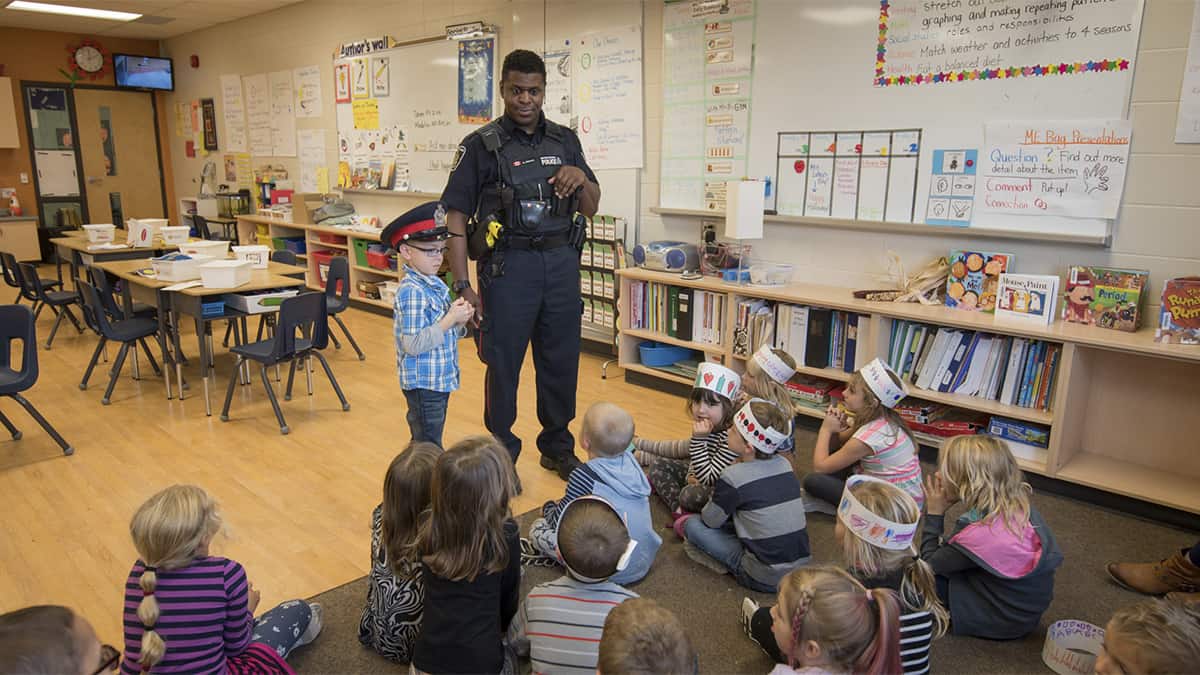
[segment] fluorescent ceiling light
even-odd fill
[[[130,21],[140,18],[142,14],[126,12],[52,4],[22,0],[14,0],[7,5],[7,9],[75,16],[118,21]]]

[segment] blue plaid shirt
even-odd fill
[[[444,332],[433,348],[418,354],[406,353],[401,337],[412,339],[429,327],[438,330],[435,325],[447,312],[451,304],[448,286],[437,276],[425,275],[407,266],[396,294],[394,304],[394,332],[397,354],[397,364],[401,388],[405,390],[422,389],[443,392],[452,392],[458,388],[460,376],[457,345],[460,330],[454,329]]]

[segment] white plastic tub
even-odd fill
[[[270,247],[263,245],[248,245],[246,246],[233,246],[232,250],[238,260],[250,261],[255,269],[267,269],[270,258]]]
[[[84,224],[83,228],[86,234],[89,244],[111,243],[114,239],[115,225],[111,224]]]
[[[154,246],[154,240],[160,228],[167,225],[167,219],[132,219],[127,219],[127,242],[137,248],[148,248]]]
[[[296,296],[300,291],[293,289],[245,295],[239,294],[228,294],[223,296],[227,306],[251,314],[274,312],[279,310],[282,300]]]
[[[221,259],[226,258],[229,250],[230,242],[226,241],[194,240],[179,245],[180,252],[190,255],[196,254],[209,256],[215,259]]]
[[[245,284],[250,281],[252,273],[252,266],[250,262],[235,260],[217,260],[199,265],[200,276],[205,288],[234,288]]]
[[[186,243],[188,239],[190,228],[186,226],[165,226],[159,229],[164,244],[171,245],[178,245]]]
[[[202,255],[188,256],[184,259],[170,259],[179,255],[172,254],[161,258],[152,259],[151,263],[158,280],[174,282],[194,280],[200,278],[199,266],[213,261],[211,257]]]

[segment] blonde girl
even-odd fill
[[[741,387],[737,403],[738,407],[753,398],[770,401],[787,414],[794,415],[794,404],[785,384],[796,374],[796,362],[787,352],[763,344],[746,363],[746,370],[741,376]],[[785,445],[778,452],[791,452],[795,446],[790,437]]]
[[[907,675],[920,675],[930,671],[930,650],[933,639],[946,633],[949,622],[948,612],[938,601],[934,574],[928,564],[916,557],[915,538],[921,512],[910,495],[885,481],[861,475],[852,477],[847,482],[834,532],[844,565],[850,573],[867,588],[886,588],[895,591],[901,604],[900,626],[902,668]],[[743,625],[749,636],[777,661],[784,660],[771,631],[770,608],[761,608],[747,597],[743,602]]]
[[[692,436],[688,439],[673,441],[634,440],[635,456],[643,466],[648,466],[646,473],[653,490],[673,513],[675,520],[684,512],[700,512],[711,495],[713,486],[723,470],[738,460],[738,454],[729,448],[728,434],[735,410],[734,404],[740,390],[741,377],[733,370],[714,363],[700,363],[687,406],[687,412],[693,423]]]
[[[293,673],[285,660],[291,651],[314,640],[321,630],[321,607],[298,600],[285,602],[255,620],[253,615],[259,601],[259,593],[249,582],[241,563],[209,553],[209,547],[222,522],[215,501],[200,487],[176,484],[154,495],[137,510],[129,527],[138,556],[126,583],[124,608],[125,648],[120,670],[125,674],[195,672],[264,673]]]
[[[426,673],[514,673],[515,657],[502,640],[519,605],[520,551],[518,528],[509,511],[514,471],[509,454],[497,440],[489,435],[465,438],[447,450],[437,461],[432,473],[430,511],[418,528],[417,546],[421,556],[425,592],[422,627],[414,647],[412,661],[413,668]]]
[[[366,602],[360,621],[358,637],[360,642],[392,661],[407,664],[411,659],[413,646],[420,629],[424,598],[420,559],[415,550],[418,525],[430,503],[432,473],[437,459],[444,453],[440,447],[430,442],[414,442],[391,461],[383,485],[383,499],[372,515],[371,569]]]
[[[807,475],[803,482],[806,510],[834,514],[834,505],[840,501],[847,476],[857,473],[873,476],[893,484],[910,494],[919,506],[924,503],[922,478],[916,444],[906,423],[893,409],[908,393],[900,378],[877,357],[853,375],[845,389],[843,402],[846,412],[830,406],[819,430],[813,456],[813,472]]]
[[[1096,661],[1094,669],[1098,675],[1152,675],[1193,672],[1200,663],[1200,605],[1167,598],[1146,601],[1120,609],[1112,616],[1105,629],[1103,648]]]
[[[1005,441],[988,435],[964,435],[947,439],[940,452],[938,473],[926,479],[926,513],[920,555],[934,570],[939,598],[949,608],[952,633],[995,639],[1016,639],[1037,629],[1041,616],[1053,599],[1054,573],[1064,558],[1045,520],[1030,501],[1031,491]],[[944,517],[947,507],[961,501],[966,510],[946,537]]]
[[[773,637],[781,649],[786,664],[780,663],[771,671],[771,675],[807,675],[836,674],[877,675],[901,672],[899,602],[893,590],[878,588],[869,590],[844,570],[836,567],[804,567],[789,573],[780,584],[777,603],[771,610]]]

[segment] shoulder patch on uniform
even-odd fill
[[[459,145],[454,155],[450,169],[450,172],[454,172],[458,167],[465,155],[466,151],[466,145]]]

